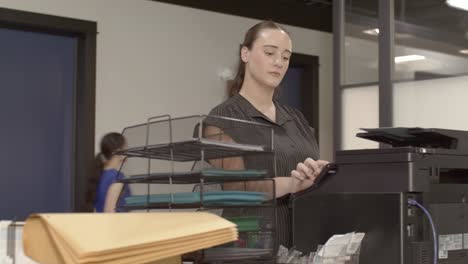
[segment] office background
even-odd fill
[[[242,41],[244,31],[259,20],[251,13],[242,14],[243,10],[231,11],[215,9],[203,10],[195,8],[194,1],[187,1],[192,7],[147,0],[44,0],[40,1],[24,0],[0,0],[1,8],[96,22],[97,28],[96,42],[95,111],[94,151],[101,136],[108,131],[119,131],[127,126],[145,121],[147,117],[165,113],[177,116],[199,113],[207,113],[212,107],[225,99],[225,80],[222,75],[234,67],[237,59],[238,44]],[[289,23],[283,14],[289,12],[291,5],[302,10],[302,16],[308,9],[331,15],[333,1],[262,1],[257,5],[252,5],[252,9],[271,8],[268,4],[278,4],[284,8],[273,8],[272,18],[284,23],[292,36],[294,52],[319,57],[319,133],[321,158],[332,160],[334,150],[341,149],[376,147],[376,144],[354,138],[360,127],[379,127],[379,57],[379,34],[375,34],[375,28],[379,28],[379,14],[378,1],[342,1],[343,11],[342,19],[343,24],[342,38],[337,41],[336,31],[330,32],[331,21],[316,26],[312,23],[301,24],[297,18]],[[468,130],[468,117],[463,114],[468,61],[466,55],[461,52],[466,42],[466,33],[459,30],[466,27],[466,12],[446,6],[444,1],[390,1],[395,15],[393,52],[395,56],[420,55],[419,60],[394,64],[392,79],[391,107],[391,126],[411,126],[434,127]],[[342,50],[341,61],[333,61],[333,45],[340,45]],[[334,91],[334,66],[341,68],[341,77]],[[327,17],[335,22],[340,17]],[[224,14],[214,11],[222,11],[230,14]],[[202,4],[210,1],[197,1]]]
[[[233,67],[236,62],[238,45],[242,40],[244,31],[258,21],[257,20],[146,0],[131,1],[125,0],[109,0],[97,1],[93,0],[75,1],[71,0],[17,1],[1,0],[0,7],[98,22],[97,45],[96,96],[96,140],[106,132],[112,130],[120,130],[124,127],[139,122],[144,122],[145,118],[160,113],[170,113],[175,116],[196,113],[207,113],[213,105],[221,102],[225,97],[224,81],[219,76],[219,72],[228,67]],[[321,137],[322,155],[331,158],[331,121],[332,101],[331,93],[332,77],[332,34],[297,27],[287,26],[294,39],[294,52],[320,56],[320,105],[322,116],[320,121],[323,132]]]

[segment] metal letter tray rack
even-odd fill
[[[124,176],[121,181],[130,189],[131,196],[121,197],[124,201],[119,211],[130,211],[145,210],[149,212],[164,211],[207,211],[220,215],[237,224],[240,238],[235,242],[187,255],[184,259],[199,263],[274,263],[276,244],[276,202],[274,198],[275,186],[273,178],[276,174],[275,169],[275,158],[273,148],[273,128],[263,124],[223,117],[198,115],[175,118],[164,116],[151,118],[145,123],[125,128],[122,133],[126,138],[128,147],[116,154],[127,156],[120,171]]]

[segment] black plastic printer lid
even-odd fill
[[[461,151],[467,151],[461,148],[468,148],[468,131],[462,131],[442,129],[432,128],[423,128],[415,127],[411,128],[403,127],[387,127],[385,128],[375,128],[371,129],[365,128],[360,129],[366,132],[357,133],[357,137],[375,141],[382,143],[388,144],[394,147],[413,147],[436,148],[451,149]]]

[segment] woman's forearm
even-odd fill
[[[275,182],[275,198],[279,198],[292,192],[292,178],[290,177],[276,177],[274,178]]]

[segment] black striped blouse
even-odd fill
[[[258,110],[246,99],[238,94],[233,96],[211,110],[210,115],[223,116],[266,124],[273,126],[274,134],[274,149],[276,160],[276,176],[290,176],[292,170],[294,170],[299,162],[303,162],[308,157],[312,158],[316,160],[319,158],[319,151],[313,129],[309,125],[302,113],[296,109],[279,103],[280,102],[274,101],[276,108],[276,122],[274,122]],[[289,196],[285,196],[277,199],[277,221],[278,245],[291,246],[292,230],[292,225],[290,208],[288,208]],[[243,133],[232,132],[227,132],[236,142],[241,141],[245,143],[255,143],[255,138],[260,135],[250,135]],[[251,168],[247,164],[246,168]]]

